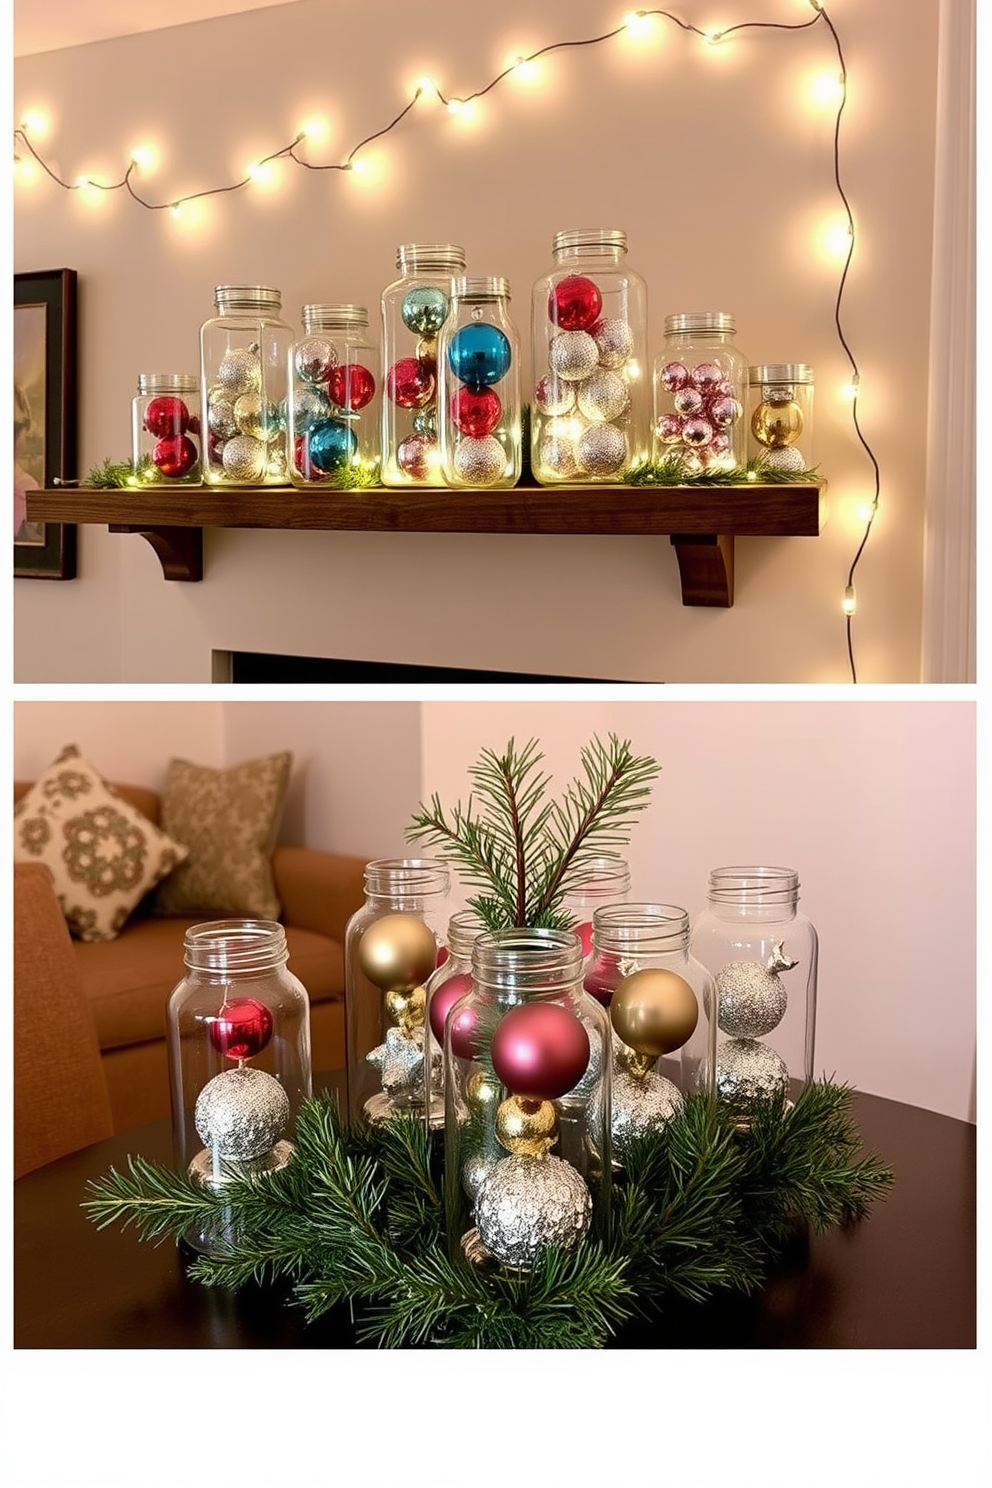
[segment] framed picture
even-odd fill
[[[68,524],[27,522],[26,492],[75,481],[77,472],[77,273],[69,269],[14,274],[14,577],[69,579],[76,577],[76,526]]]

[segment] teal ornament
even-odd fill
[[[293,401],[294,425],[297,432],[306,431],[319,420],[328,419],[332,411],[329,398],[323,389],[315,386],[305,386],[294,390]]]
[[[310,463],[320,473],[326,475],[335,473],[351,463],[358,452],[358,437],[348,425],[336,419],[329,419],[312,424],[308,437],[308,448]]]
[[[477,390],[492,385],[504,377],[510,368],[512,357],[510,343],[506,335],[496,326],[479,322],[465,325],[455,333],[450,342],[447,355],[449,368],[453,374],[470,388]]]
[[[437,438],[437,408],[432,406],[418,411],[413,415],[412,424],[414,431],[425,435],[433,440]]]
[[[402,301],[401,314],[404,325],[417,336],[430,337],[435,336],[448,315],[449,306],[448,297],[437,287],[424,286],[409,290]]]

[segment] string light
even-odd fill
[[[848,584],[845,589],[844,598],[842,604],[843,613],[849,618],[853,617],[856,613],[857,605],[855,589],[853,584]]]

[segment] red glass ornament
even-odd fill
[[[571,927],[573,933],[578,936],[582,947],[583,960],[592,954],[592,921],[586,921]]]
[[[466,973],[456,974],[431,993],[429,1004],[429,1015],[431,1030],[438,1043],[443,1045],[445,1021],[452,1007],[471,991],[473,983],[471,976]]]
[[[189,420],[188,428],[187,432],[191,435],[199,438],[201,434],[201,421],[199,415],[191,414]]]
[[[548,313],[552,323],[564,330],[589,330],[597,320],[602,310],[602,295],[596,283],[584,276],[572,275],[561,280],[551,291],[549,296]]]
[[[414,479],[423,479],[429,474],[431,462],[431,456],[437,449],[436,442],[424,435],[415,432],[402,441],[397,449],[396,457],[399,468]]]
[[[360,364],[345,363],[332,368],[327,384],[328,393],[333,402],[339,406],[356,412],[368,405],[375,393],[375,378],[369,370]]]
[[[267,1046],[273,1031],[273,1017],[268,1007],[254,998],[241,998],[226,1002],[209,1024],[211,1041],[218,1052],[232,1060],[248,1059],[258,1054]]]
[[[144,412],[144,428],[154,437],[159,438],[186,433],[189,427],[190,417],[188,407],[180,397],[163,395],[151,399]]]
[[[500,1081],[514,1094],[547,1100],[557,1099],[573,1088],[585,1073],[591,1053],[588,1035],[579,1019],[565,1007],[555,1003],[530,1003],[515,1007],[503,1017],[493,1036],[491,1050],[493,1068]]]
[[[476,391],[462,385],[452,393],[449,406],[451,419],[460,432],[471,437],[484,437],[492,433],[499,423],[502,416],[501,402],[496,392],[489,388]]]
[[[598,1000],[604,1007],[608,1007],[614,992],[622,979],[617,957],[601,952],[593,958],[584,975],[583,982],[584,990]]]
[[[159,439],[153,449],[152,460],[155,467],[165,476],[174,478],[184,476],[192,470],[198,460],[198,453],[195,445],[187,436],[182,434]]]
[[[394,364],[387,375],[386,384],[387,392],[392,401],[401,407],[409,409],[421,408],[434,397],[436,384],[434,374],[415,358],[403,358]]]
[[[478,1054],[477,1037],[478,1013],[470,1006],[459,1010],[452,1018],[450,1031],[451,1049],[453,1054],[462,1059],[474,1060]]]
[[[294,440],[294,448],[293,452],[294,466],[300,475],[307,479],[313,478],[313,469],[309,457],[309,453],[306,435],[295,435]]]

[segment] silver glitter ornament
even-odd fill
[[[634,349],[633,334],[627,322],[619,318],[608,318],[600,321],[592,328],[592,334],[598,349],[600,366],[610,369],[616,369],[622,366],[632,354]]]
[[[337,353],[329,341],[319,336],[311,335],[305,337],[298,342],[293,351],[293,364],[296,375],[304,382],[314,384],[325,382],[336,365],[338,360]]]
[[[331,404],[325,389],[315,385],[295,389],[293,395],[293,412],[295,428],[299,432],[306,429],[316,422],[331,416]]]
[[[476,1205],[478,1237],[489,1252],[504,1265],[522,1268],[530,1268],[542,1250],[552,1245],[565,1251],[574,1248],[588,1232],[592,1214],[591,1194],[582,1176],[567,1161],[550,1155],[543,1158],[509,1157],[498,1163],[479,1192]]]
[[[533,402],[538,411],[547,417],[556,417],[568,413],[575,405],[576,393],[574,385],[552,374],[541,377],[535,388]]]
[[[734,1038],[757,1039],[772,1031],[781,1021],[787,1006],[787,990],[777,972],[793,968],[798,963],[784,955],[782,942],[776,942],[765,964],[755,961],[737,961],[726,964],[715,976],[718,998],[718,1025],[721,1031]]]
[[[683,1097],[672,1081],[652,1070],[641,1079],[622,1070],[615,1070],[612,1083],[611,1132],[614,1149],[620,1153],[629,1139],[663,1127],[683,1104]]]
[[[256,1158],[271,1149],[284,1130],[290,1115],[290,1101],[285,1089],[274,1077],[259,1069],[246,1065],[222,1072],[210,1080],[201,1091],[194,1107],[194,1123],[200,1139],[222,1159],[245,1161]]]
[[[474,1205],[484,1184],[491,1175],[500,1159],[491,1158],[481,1153],[476,1153],[467,1159],[462,1170],[462,1184],[469,1201]]]
[[[717,1047],[715,1078],[717,1097],[742,1114],[756,1101],[766,1100],[786,1091],[788,1086],[788,1068],[777,1052],[765,1044],[755,1039],[726,1039]]]
[[[460,479],[472,484],[489,485],[500,479],[506,473],[507,455],[499,440],[491,434],[481,438],[466,437],[461,439],[454,452],[454,469]]]
[[[611,424],[599,424],[586,429],[576,442],[576,454],[580,471],[586,474],[606,476],[618,473],[627,461],[627,443],[623,432]]]
[[[391,1028],[386,1031],[385,1042],[366,1055],[366,1062],[379,1069],[382,1089],[385,1094],[394,1099],[403,1096],[423,1096],[424,1041],[422,1029],[416,1030],[412,1037],[407,1037],[399,1028]]]
[[[233,400],[245,393],[258,390],[261,386],[261,364],[256,343],[249,348],[229,350],[222,358],[218,368],[217,381]]]
[[[586,331],[561,331],[553,337],[548,348],[549,365],[552,372],[565,381],[575,382],[584,380],[597,368],[599,361],[599,352],[593,337]]]
[[[771,469],[784,472],[795,473],[807,468],[805,458],[796,445],[768,449],[762,454],[762,463]]]
[[[614,421],[629,405],[629,394],[626,383],[614,371],[600,370],[581,383],[578,390],[578,406],[581,414],[591,422],[598,423]]]
[[[589,1059],[584,1073],[576,1085],[564,1096],[558,1102],[559,1107],[566,1106],[577,1100],[585,1100],[600,1084],[602,1068],[602,1039],[595,1028],[590,1026],[580,1014],[580,1020],[588,1038],[590,1049]]]
[[[237,481],[248,483],[260,480],[266,472],[266,445],[261,441],[244,434],[237,434],[224,443],[222,459],[225,472]]]
[[[241,395],[236,401],[233,410],[238,432],[265,442],[272,441],[280,431],[277,414],[265,404],[257,391]]]
[[[208,425],[211,431],[222,439],[226,439],[238,432],[237,422],[235,417],[233,404],[225,398],[211,395],[208,405]]]
[[[574,440],[568,437],[552,434],[541,440],[538,452],[538,465],[543,474],[561,478],[568,478],[578,473],[578,463]]]

